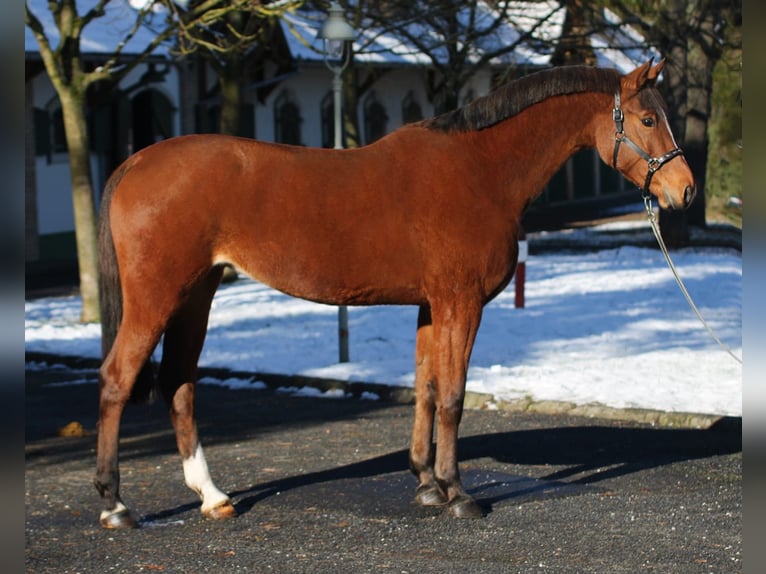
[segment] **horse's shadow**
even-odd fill
[[[599,488],[611,479],[674,463],[742,452],[741,418],[724,418],[711,428],[703,430],[676,429],[626,428],[606,426],[585,426],[516,431],[469,436],[460,439],[461,472],[466,489],[487,512],[505,502],[517,503],[535,499],[568,496]],[[400,515],[407,512],[429,512],[412,504],[416,482],[408,470],[408,450],[399,450],[355,463],[320,471],[296,475],[250,486],[230,493],[239,514],[247,513],[258,503],[279,496],[280,504],[307,504],[319,506],[330,500],[335,510],[340,506],[377,515]],[[503,471],[485,470],[493,464],[480,460],[488,458],[503,464],[542,468],[544,473],[534,476],[535,472],[511,474],[506,467]],[[184,505],[145,517],[143,521],[166,519],[197,507],[199,503]]]

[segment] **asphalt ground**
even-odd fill
[[[201,384],[197,399],[197,418],[211,473],[218,486],[231,495],[240,516],[220,523],[202,517],[197,497],[184,484],[180,460],[163,404],[129,406],[123,418],[121,445],[122,495],[142,527],[127,531],[104,530],[98,525],[99,501],[94,486],[97,403],[96,371],[91,368],[36,368],[25,373],[25,561],[27,573],[228,572],[341,573],[392,572],[720,573],[742,572],[742,419],[720,419],[707,429],[667,428],[639,422],[555,414],[468,409],[462,421],[459,448],[464,484],[486,510],[484,519],[460,521],[439,508],[422,508],[413,503],[415,480],[407,470],[407,453],[413,406],[388,400],[296,398],[274,390],[232,390]]]

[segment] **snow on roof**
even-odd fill
[[[510,2],[506,23],[475,41],[472,53],[473,61],[478,60],[481,54],[493,50],[502,45],[518,44],[513,51],[493,59],[489,64],[497,66],[519,65],[550,66],[553,45],[562,32],[566,9],[558,0],[547,0],[539,2]],[[657,52],[646,45],[645,41],[635,30],[621,23],[613,12],[605,8],[605,15],[614,28],[606,32],[591,35],[589,40],[595,52],[599,66],[615,68],[625,74],[652,57],[657,58]],[[385,31],[373,26],[363,26],[354,42],[354,57],[357,62],[371,64],[402,65],[428,65],[432,63],[430,58],[394,29]],[[315,37],[326,16],[325,12],[302,10],[286,13],[281,22],[291,54],[297,61],[323,61],[322,42]],[[446,62],[447,50],[440,47],[445,42],[437,33],[416,20],[406,26],[408,33],[425,43],[432,41],[434,57],[441,62]],[[497,12],[485,3],[478,3],[474,26],[480,30],[490,26],[497,17]],[[467,18],[469,9],[465,8],[458,14],[458,18]],[[531,37],[520,42],[525,33]]]
[[[94,19],[82,30],[81,41],[81,50],[83,54],[112,54],[130,31],[136,20],[137,9],[144,5],[147,0],[112,0],[106,4],[104,16]],[[55,49],[60,40],[60,35],[53,19],[53,15],[49,9],[47,0],[25,0],[31,11],[40,21],[51,46]],[[139,54],[156,37],[156,33],[146,26],[142,26],[122,50],[122,54]],[[25,53],[39,53],[39,47],[35,38],[30,29],[25,26]],[[96,6],[98,0],[76,0],[77,14],[83,15]],[[167,46],[160,45],[154,50],[154,54],[167,55]]]
[[[632,27],[621,22],[620,17],[606,7],[604,11],[605,20],[614,27],[600,33],[592,35],[589,39],[597,57],[599,66],[607,66],[616,68],[625,73],[651,59],[658,60],[662,57],[659,52],[648,44],[641,34]]]

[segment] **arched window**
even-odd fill
[[[284,91],[276,98],[274,103],[275,131],[275,141],[282,143],[296,145],[303,145],[301,135],[301,128],[302,120],[299,107],[291,93]]]
[[[415,122],[423,119],[422,109],[413,92],[410,90],[402,102],[402,118],[404,124]]]
[[[378,101],[374,93],[367,98],[364,107],[365,143],[369,144],[384,136],[387,132],[387,128],[388,116],[384,106]]]

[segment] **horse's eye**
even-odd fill
[[[655,123],[653,118],[649,117],[642,119],[642,124],[647,127],[654,127]]]

